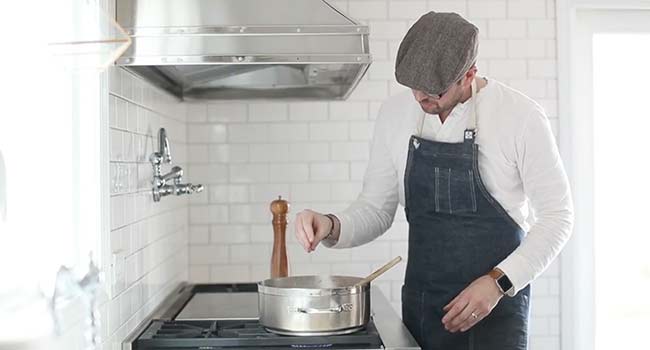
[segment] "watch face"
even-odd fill
[[[497,281],[497,282],[504,293],[507,293],[513,286],[511,282],[507,276],[503,275]]]

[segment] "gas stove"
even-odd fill
[[[283,336],[268,332],[255,320],[198,321],[172,321],[154,320],[137,341],[135,349],[141,350],[158,349],[223,349],[235,347],[242,349],[275,349],[279,348],[312,349],[381,349],[383,344],[373,323],[369,324],[366,328],[352,334],[337,336]]]
[[[396,349],[415,350],[419,348],[385,298],[377,288],[373,289],[371,296],[371,319],[365,328],[351,334],[319,336],[285,336],[269,332],[262,327],[257,318],[257,306],[256,283],[238,284],[183,285],[174,293],[123,342],[123,350],[165,350],[270,349]]]

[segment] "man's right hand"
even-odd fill
[[[320,213],[307,209],[306,209],[296,215],[295,226],[295,233],[296,237],[307,253],[315,250],[320,241],[326,237],[332,229],[332,221],[326,216]]]

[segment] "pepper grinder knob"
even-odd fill
[[[271,202],[270,209],[273,214],[273,219],[274,239],[273,250],[271,260],[271,278],[288,277],[288,263],[286,249],[286,235],[287,219],[286,217],[290,207],[289,203],[280,196],[277,199]]]

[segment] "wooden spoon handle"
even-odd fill
[[[398,256],[392,260],[369,275],[358,282],[357,283],[358,286],[363,285],[369,283],[373,280],[381,275],[393,267],[402,260],[401,256]]]

